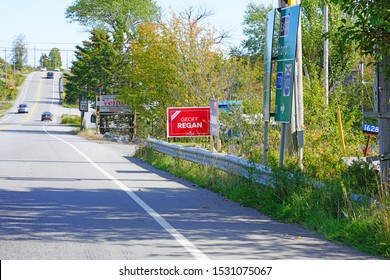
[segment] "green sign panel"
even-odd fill
[[[265,43],[264,52],[264,81],[263,88],[264,86],[263,99],[263,117],[264,121],[270,121],[270,104],[271,84],[272,62],[272,46],[274,29],[275,13],[275,8],[267,14],[266,31]]]
[[[291,111],[294,82],[295,59],[298,29],[300,6],[296,5],[297,6],[288,7],[281,9],[281,13],[278,48],[277,70],[276,81],[276,97],[275,120],[276,122],[291,123]]]

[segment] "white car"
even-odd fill
[[[47,71],[47,68],[45,67],[41,67],[41,71]]]
[[[28,113],[29,109],[27,104],[20,104],[18,107],[18,113]]]

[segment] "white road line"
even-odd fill
[[[172,226],[160,215],[125,185],[97,164],[90,158],[76,147],[72,144],[46,131],[45,125],[42,126],[43,131],[53,138],[60,141],[74,149],[74,150],[84,158],[101,173],[109,179],[120,188],[141,207],[159,224],[189,252],[195,259],[200,260],[208,260],[210,259],[191,242],[180,233]],[[54,95],[54,84],[53,86],[53,97],[51,105],[53,105]]]
[[[58,137],[53,135],[46,131],[45,126],[41,127],[47,134],[56,139],[68,145],[72,148],[84,158],[93,166],[100,172],[114,183],[119,187],[140,206],[159,224],[173,237],[191,254],[198,260],[208,260],[209,258],[204,254],[191,242],[187,239],[173,227],[161,216],[138,196],[125,185],[97,164],[90,158],[72,144]]]

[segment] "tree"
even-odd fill
[[[53,48],[50,52],[48,57],[51,69],[60,68],[62,66],[61,53],[59,49],[57,48]]]
[[[14,67],[17,69],[22,69],[23,67],[27,62],[27,56],[28,52],[24,42],[25,36],[26,35],[20,34],[15,40],[13,43],[13,59]]]
[[[49,67],[50,63],[50,61],[48,55],[45,53],[43,53],[40,58],[39,60],[41,67],[47,67],[45,68]]]
[[[166,133],[166,122],[161,119],[166,116],[166,108],[174,106],[208,106],[210,98],[227,99],[233,98],[236,94],[236,75],[241,72],[236,68],[240,65],[233,60],[225,58],[222,51],[217,49],[221,38],[221,34],[217,35],[214,28],[208,25],[206,19],[209,13],[201,9],[196,11],[190,6],[185,12],[178,14],[172,13],[169,20],[159,23],[145,23],[138,26],[138,38],[131,41],[128,61],[130,61],[126,78],[128,86],[123,88],[121,98],[130,105],[140,118],[153,119],[155,115],[161,126],[154,126],[155,130],[160,131],[159,137]]]
[[[265,38],[265,30],[267,13],[272,10],[272,6],[266,6],[262,4],[258,5],[254,3],[250,3],[247,7],[245,11],[243,24],[245,27],[243,33],[248,37],[241,44],[246,54],[253,57],[263,58],[264,54],[263,50]]]
[[[76,55],[76,60],[72,65],[70,74],[65,74],[67,81],[65,86],[66,90],[66,101],[70,103],[76,102],[80,96],[90,100],[95,100],[95,96],[100,93],[113,94],[118,93],[117,82],[117,75],[120,73],[122,60],[118,52],[106,31],[98,30],[93,30],[89,41],[84,41],[82,46],[77,46]]]
[[[159,9],[154,0],[114,0],[110,1],[104,0],[76,0],[66,11],[66,18],[73,22],[78,22],[83,25],[92,28],[103,28],[112,34],[119,34],[119,30],[124,35],[127,41],[134,38],[136,31],[135,27],[142,22],[151,22],[156,21],[159,17]]]
[[[346,25],[338,27],[338,33],[341,38],[347,42],[356,42],[358,51],[365,55],[371,55],[375,57],[378,78],[376,91],[378,96],[379,147],[381,159],[380,163],[382,186],[384,191],[390,189],[390,116],[390,34],[390,2],[388,1],[360,0],[351,1],[347,0],[327,0],[340,6],[345,14],[343,21]],[[352,24],[348,24],[351,20]]]

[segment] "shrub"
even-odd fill
[[[379,171],[370,164],[362,160],[353,161],[352,165],[348,166],[346,170],[342,172],[342,176],[346,190],[349,192],[369,196],[376,197],[380,197],[380,175]]]
[[[80,125],[81,119],[79,115],[73,115],[63,114],[61,117],[61,124],[78,125]]]

